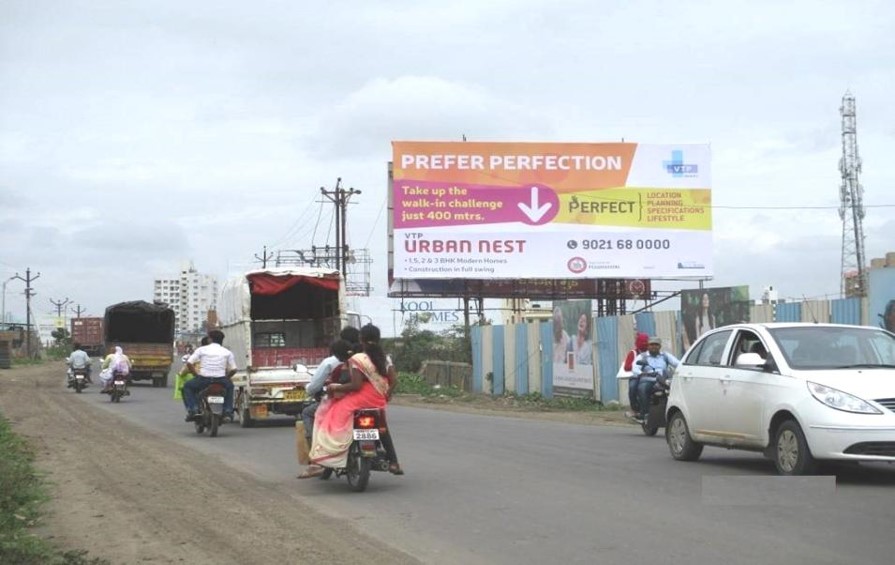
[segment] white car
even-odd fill
[[[689,462],[699,458],[705,445],[759,451],[773,459],[780,475],[813,474],[819,460],[876,461],[895,462],[895,335],[879,328],[829,324],[795,323],[735,324],[706,332],[686,353],[675,373],[668,400],[666,438],[672,457]]]

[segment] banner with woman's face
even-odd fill
[[[684,329],[683,335],[685,349],[694,343],[698,337],[711,329],[735,323],[750,322],[751,305],[748,286],[737,286],[684,290],[681,294],[681,312]]]
[[[553,301],[554,310],[552,322],[553,336],[553,365],[554,369],[553,382],[555,393],[579,394],[593,391],[594,386],[593,371],[593,318],[592,309],[593,305],[591,300]]]
[[[869,315],[868,325],[883,328],[895,333],[895,267],[875,268],[869,271],[869,293],[868,297]]]

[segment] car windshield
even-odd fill
[[[817,326],[804,326],[800,327],[775,328],[769,330],[779,346],[789,366],[794,369],[884,368],[895,368],[895,336],[880,329],[872,328]]]

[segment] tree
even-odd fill
[[[54,345],[59,346],[68,346],[71,342],[71,337],[67,329],[62,327],[56,329],[51,332],[51,336],[54,340]]]

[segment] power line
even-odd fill
[[[713,206],[705,206],[713,209],[729,209],[752,210],[824,210],[828,209],[833,210],[837,210],[841,207],[837,205],[823,206],[737,206],[711,205]],[[895,207],[895,204],[883,204],[879,205],[864,205],[864,208],[888,208]]]
[[[374,232],[376,228],[387,201],[388,195],[386,195],[382,203],[372,226],[366,242],[364,247],[369,249],[369,244]]]

